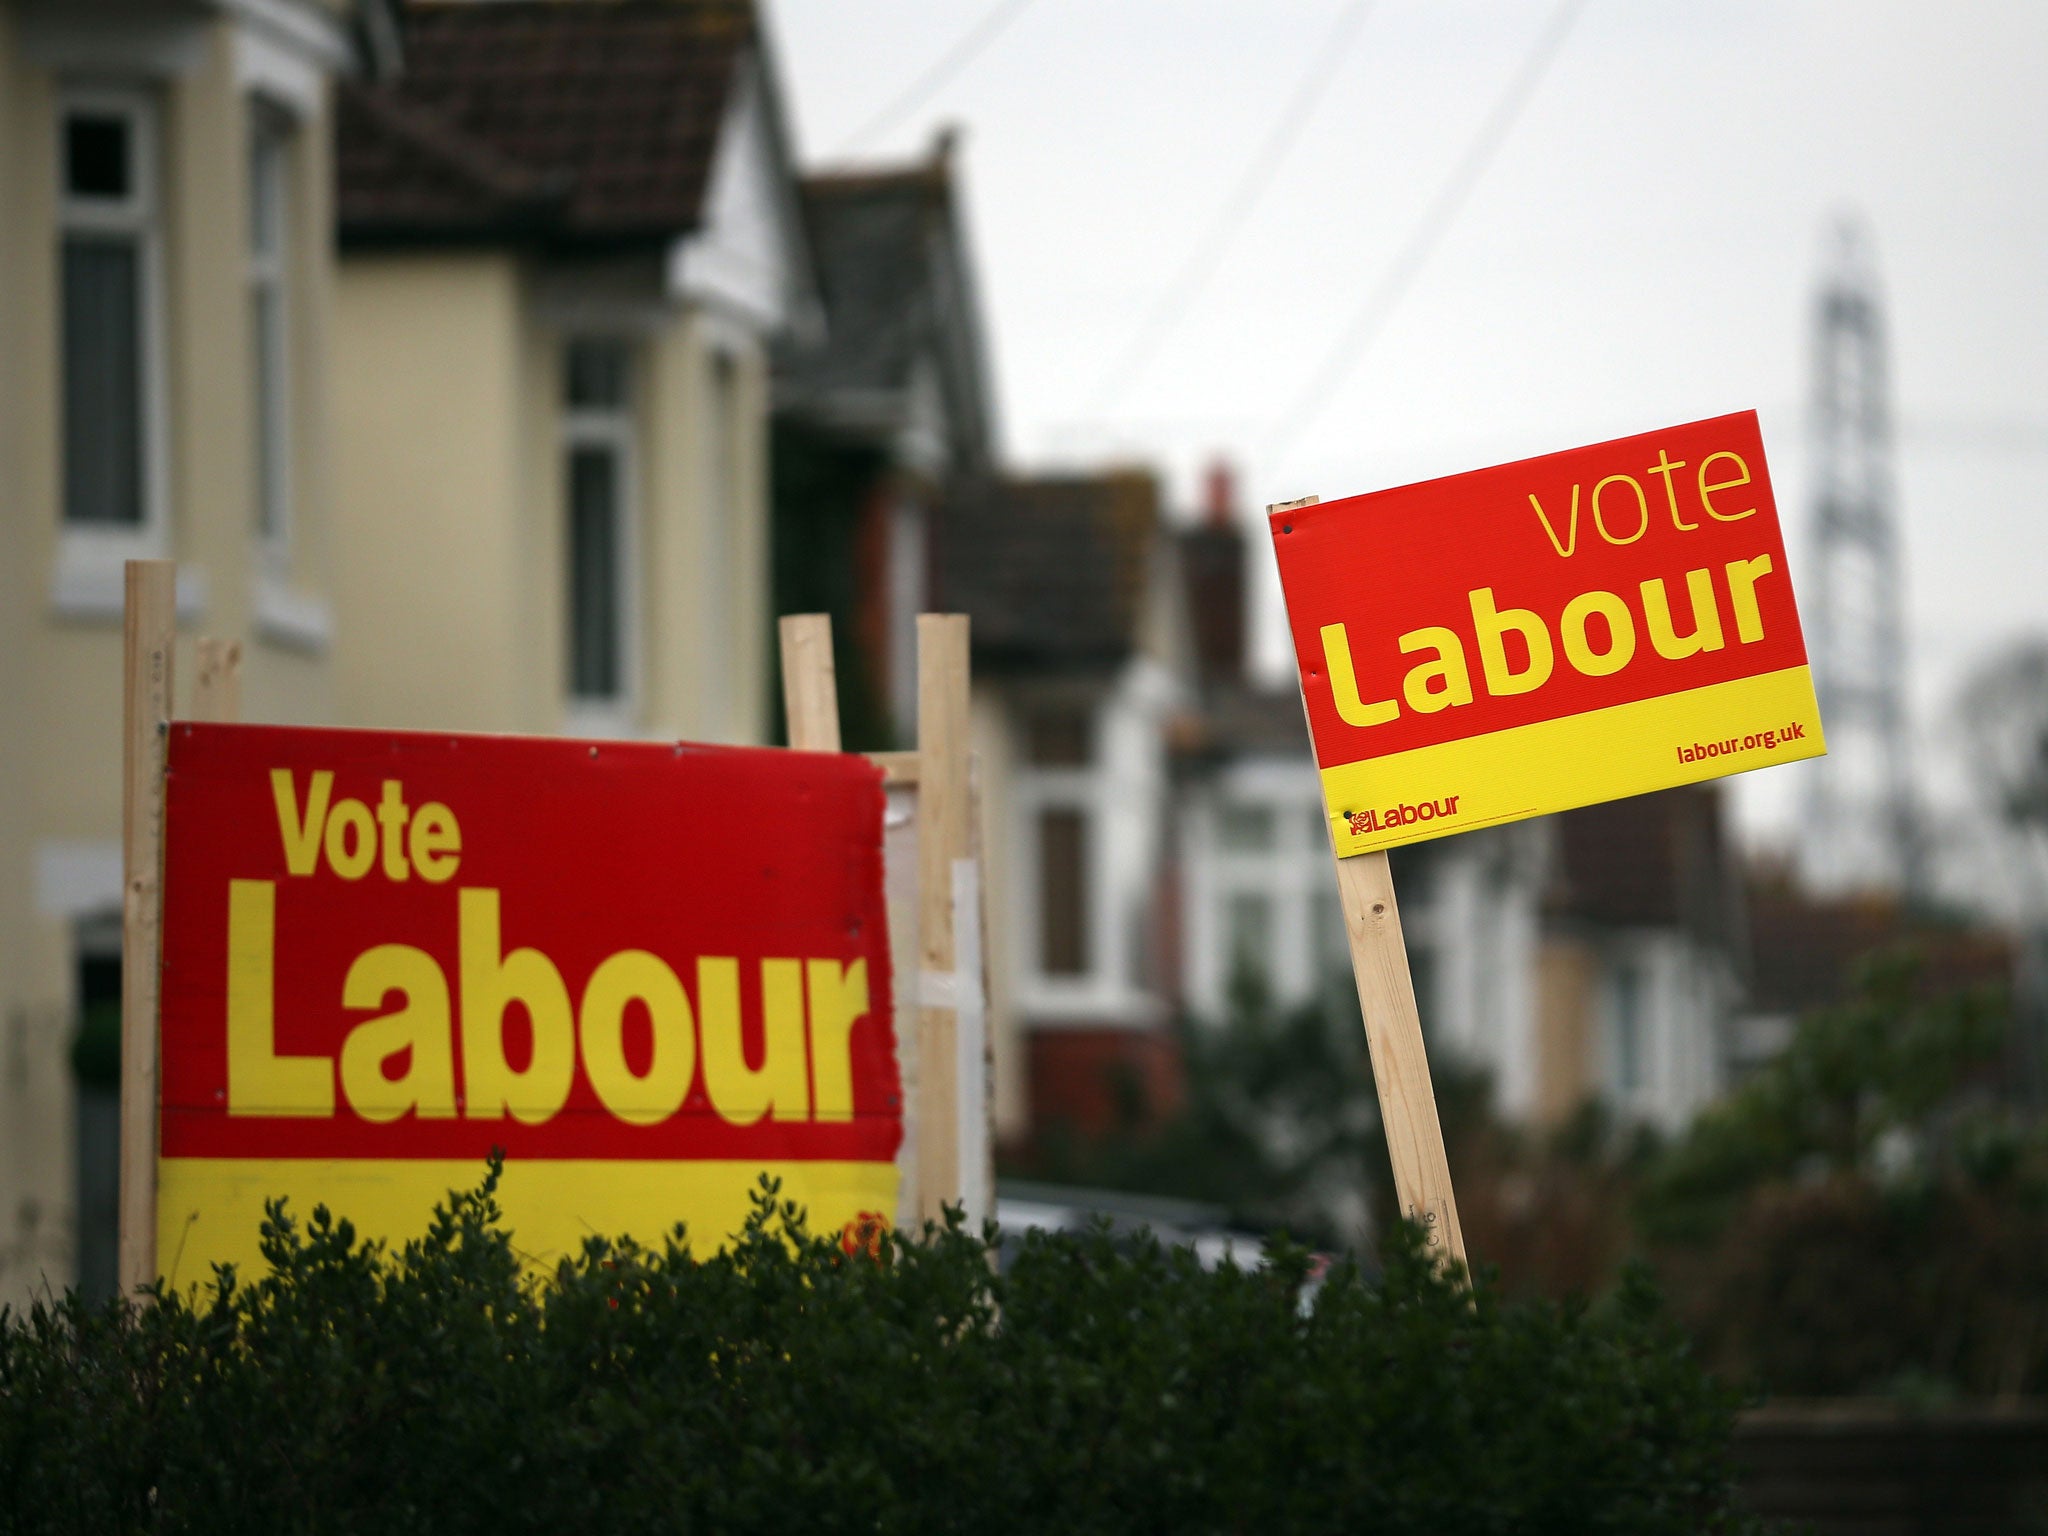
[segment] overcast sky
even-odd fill
[[[1847,210],[1868,224],[1889,322],[1915,715],[1932,759],[1958,677],[2000,645],[2048,624],[2048,4],[1668,0],[1525,0],[767,0],[801,153],[807,166],[921,156],[941,122],[963,128],[962,169],[1007,457],[1020,470],[1138,461],[1159,467],[1178,506],[1196,499],[1200,466],[1219,454],[1236,464],[1246,508],[1313,491],[1326,499],[1740,409],[1759,409],[1797,582],[1808,557],[1810,311],[1832,224]],[[1739,780],[1745,822],[1766,838],[1788,820],[1794,769]]]

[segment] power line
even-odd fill
[[[983,19],[864,125],[840,144],[836,154],[850,154],[889,130],[923,106],[992,43],[1028,6],[1032,0],[1001,0]]]
[[[1322,47],[1318,49],[1269,134],[1222,203],[1204,235],[1099,384],[1085,411],[1100,416],[1141,374],[1169,334],[1214,275],[1224,255],[1243,229],[1246,216],[1270,184],[1270,177],[1312,115],[1372,6],[1372,0],[1356,0],[1341,14]]]
[[[1340,333],[1285,412],[1278,417],[1264,449],[1267,462],[1276,463],[1304,429],[1319,417],[1333,390],[1357,364],[1428,261],[1514,127],[1583,8],[1586,0],[1561,0],[1522,65],[1387,270]]]

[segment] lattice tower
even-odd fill
[[[1869,238],[1859,225],[1846,221],[1838,228],[1816,308],[1812,419],[1814,462],[1814,557],[1807,583],[1813,595],[1808,635],[1829,756],[1810,767],[1799,837],[1801,870],[1811,888],[1831,892],[1867,890],[1916,894],[1921,887],[1921,858],[1910,771],[1905,628],[1893,472],[1884,326]]]

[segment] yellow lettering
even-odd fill
[[[1575,552],[1576,538],[1576,525],[1579,506],[1580,486],[1573,484],[1567,538],[1564,543],[1559,542],[1552,523],[1534,492],[1528,493],[1528,498],[1554,548],[1561,557],[1569,558]]]
[[[366,951],[353,962],[344,981],[343,1002],[348,1009],[379,1009],[394,990],[404,999],[400,1008],[355,1026],[344,1041],[340,1057],[341,1087],[352,1109],[365,1120],[380,1124],[397,1120],[410,1109],[422,1119],[451,1119],[455,1114],[451,1008],[446,977],[433,957],[411,945],[385,944]],[[406,1061],[404,1074],[396,1078],[387,1075],[386,1064],[403,1055]]]
[[[810,959],[806,964],[809,1006],[809,1034],[816,1120],[842,1122],[852,1119],[853,1099],[849,1032],[870,1008],[865,959],[856,959],[844,966],[832,959]]]
[[[598,1097],[613,1114],[633,1125],[651,1126],[667,1120],[682,1106],[694,1075],[696,1046],[690,1007],[678,977],[663,960],[643,950],[625,950],[607,957],[594,971],[584,991],[579,1018],[584,1066]],[[636,999],[645,1007],[652,1030],[652,1058],[645,1074],[634,1075],[625,1058],[623,1037],[626,1008]]]
[[[1632,618],[1623,601],[1610,591],[1594,590],[1579,595],[1568,603],[1561,620],[1560,633],[1565,652],[1575,669],[1588,676],[1607,676],[1619,670],[1632,659],[1635,648],[1635,636]],[[1605,618],[1609,632],[1609,644],[1604,652],[1595,652],[1589,641],[1586,628],[1589,618],[1596,613]]]
[[[1748,485],[1751,479],[1746,463],[1737,453],[1720,451],[1709,455],[1700,465],[1698,479],[1701,502],[1710,516],[1721,521],[1736,521],[1754,515],[1758,509],[1754,505],[1740,512],[1724,514],[1716,509],[1711,502],[1711,494]],[[1732,461],[1741,473],[1735,478],[1708,484],[1708,474],[1715,462],[1724,459]]]
[[[543,1123],[559,1112],[569,1095],[575,1062],[575,1036],[567,990],[557,967],[540,950],[523,947],[502,955],[500,929],[500,894],[496,889],[476,888],[459,891],[459,947],[462,1049],[465,1075],[465,1115],[471,1119],[498,1119],[507,1113],[527,1124]],[[507,1060],[504,1045],[504,1014],[514,1002],[524,1007],[532,1035],[532,1055],[525,1070],[515,1071]]]
[[[442,884],[454,875],[459,865],[461,847],[459,827],[451,810],[441,802],[428,802],[413,815],[408,836],[408,850],[412,864],[424,881]]]
[[[382,868],[386,877],[394,881],[407,880],[409,871],[405,853],[403,835],[409,811],[403,800],[402,784],[395,780],[384,780],[381,787],[381,795],[376,814],[381,836]]]
[[[1368,705],[1362,702],[1355,675],[1345,627],[1340,623],[1322,626],[1320,634],[1334,701],[1340,720],[1355,727],[1369,727],[1390,722],[1398,717],[1400,707],[1391,700],[1381,700]]]
[[[368,872],[375,858],[376,842],[374,827],[370,811],[362,802],[351,798],[344,799],[335,805],[327,820],[324,843],[329,864],[337,875],[346,880],[357,880]]]
[[[1627,545],[1640,539],[1646,533],[1649,520],[1647,500],[1642,486],[1629,475],[1615,474],[1603,478],[1594,488],[1591,499],[1593,516],[1601,536],[1610,544]],[[1607,485],[1618,482],[1628,484],[1638,503],[1639,525],[1636,531],[1625,538],[1615,538],[1606,526],[1602,512],[1601,493]]]
[[[803,977],[799,960],[766,958],[761,962],[764,1058],[759,1069],[747,1065],[742,1041],[737,961],[728,957],[699,957],[699,1013],[704,1079],[713,1107],[725,1120],[738,1125],[752,1124],[768,1111],[777,1122],[808,1118],[808,1087],[804,1054]]]
[[[1723,648],[1724,640],[1708,567],[1686,572],[1686,581],[1692,609],[1693,631],[1683,639],[1675,634],[1664,582],[1661,578],[1643,581],[1640,587],[1649,636],[1658,655],[1671,660],[1680,660],[1702,651],[1714,651]]]
[[[270,777],[288,874],[294,876],[307,876],[313,873],[317,863],[322,827],[326,820],[334,775],[331,771],[316,771],[311,776],[307,803],[303,816],[299,813],[292,775],[288,769],[273,769]]]
[[[1434,713],[1451,706],[1469,704],[1473,699],[1468,666],[1460,637],[1450,628],[1432,626],[1411,631],[1399,637],[1399,647],[1403,655],[1431,647],[1438,653],[1435,661],[1418,664],[1407,673],[1403,685],[1404,697],[1409,707],[1419,713]],[[1434,689],[1429,686],[1432,679],[1442,680],[1440,686]]]
[[[231,1116],[331,1116],[334,1109],[333,1067],[330,1058],[279,1055],[275,1048],[274,1013],[275,888],[273,881],[230,880],[227,949],[227,1113]]]
[[[1771,557],[1767,554],[1750,559],[1730,562],[1724,567],[1739,639],[1743,643],[1752,643],[1762,638],[1764,632],[1755,590],[1756,582],[1773,571]]]
[[[1674,527],[1682,531],[1697,530],[1698,524],[1683,521],[1679,511],[1672,475],[1675,471],[1686,467],[1686,461],[1669,461],[1667,452],[1660,447],[1658,461],[1655,465],[1649,467],[1645,472],[1661,476],[1664,480],[1669,511]]]
[[[1549,633],[1542,620],[1530,610],[1512,608],[1502,611],[1495,608],[1493,589],[1485,586],[1468,593],[1488,691],[1496,696],[1515,695],[1531,691],[1549,679],[1554,659]],[[1529,654],[1529,666],[1517,673],[1508,664],[1503,638],[1508,629],[1518,630],[1525,640]]]

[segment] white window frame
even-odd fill
[[[562,417],[559,456],[564,605],[563,645],[564,731],[578,736],[628,736],[636,730],[641,686],[640,634],[641,608],[635,575],[640,565],[640,510],[636,404],[639,394],[639,352],[629,337],[608,332],[566,333],[557,352]],[[573,602],[573,488],[570,467],[576,451],[593,448],[609,451],[614,459],[619,522],[615,546],[617,607],[618,691],[609,697],[576,694],[572,667],[575,617]],[[618,347],[624,367],[623,400],[616,406],[573,406],[566,401],[571,349],[587,342]]]
[[[745,605],[737,598],[742,578],[739,555],[742,545],[743,465],[741,445],[744,377],[740,343],[707,315],[703,367],[703,515],[699,544],[699,644],[702,663],[698,668],[699,728],[709,741],[732,741],[737,735],[734,673],[718,661],[745,641],[738,631]]]
[[[246,93],[247,237],[244,248],[250,334],[254,531],[263,573],[281,580],[289,570],[296,519],[293,461],[294,386],[292,334],[292,272],[295,201],[294,157],[301,125],[292,110],[262,92]],[[258,178],[271,179],[270,202],[277,223],[269,250],[262,249],[256,226],[262,199]],[[268,338],[268,356],[258,363],[255,353],[265,340],[256,317],[266,298],[274,309],[275,321]],[[267,376],[274,388],[263,388]]]
[[[73,233],[111,233],[133,237],[137,250],[137,345],[142,398],[139,404],[141,521],[130,528],[70,522],[66,514],[62,467],[67,427],[59,423],[60,480],[57,513],[60,529],[51,601],[59,614],[76,617],[118,617],[121,610],[125,560],[164,557],[169,551],[170,455],[166,381],[161,164],[158,103],[148,91],[131,87],[74,84],[59,91],[53,171],[57,185],[59,316],[62,312],[62,242]],[[127,198],[74,198],[68,186],[67,123],[75,115],[117,116],[129,126],[131,185]],[[58,400],[63,398],[62,318],[58,322]]]
[[[1012,791],[1017,906],[1015,924],[1023,943],[1018,977],[1020,1006],[1040,1022],[1113,1023],[1129,1019],[1139,1003],[1126,977],[1109,853],[1111,794],[1109,783],[1109,700],[1054,692],[1032,693],[1020,700],[1022,729]],[[1055,974],[1044,970],[1043,875],[1039,820],[1046,810],[1072,811],[1082,826],[1082,883],[1086,900],[1085,965],[1077,974]],[[1047,708],[1078,708],[1088,721],[1088,761],[1084,764],[1039,766],[1030,761],[1030,717]]]
[[[1631,1123],[1657,1121],[1661,1062],[1655,1003],[1656,971],[1649,946],[1626,937],[1613,944],[1605,955],[1598,1001],[1603,1063],[1602,1080],[1609,1104]],[[1632,1083],[1623,1081],[1623,977],[1632,981],[1635,1006],[1633,1051],[1636,1080]]]
[[[1267,901],[1274,925],[1273,945],[1262,969],[1269,999],[1276,1011],[1285,1012],[1325,996],[1338,972],[1324,968],[1322,929],[1341,918],[1329,873],[1329,845],[1320,787],[1306,761],[1251,758],[1225,766],[1193,803],[1187,856],[1189,943],[1185,957],[1189,998],[1207,1021],[1220,1022],[1227,1016],[1235,959],[1229,913],[1235,895],[1256,895]],[[1231,806],[1262,808],[1273,817],[1274,841],[1265,849],[1225,848],[1222,821]],[[1417,938],[1411,922],[1408,938]]]

